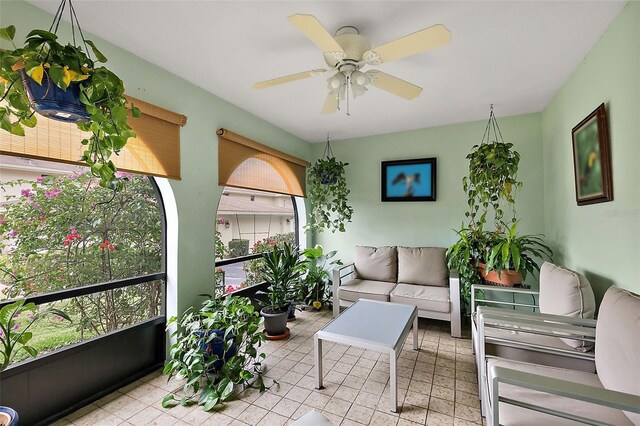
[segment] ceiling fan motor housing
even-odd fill
[[[334,55],[325,53],[325,61],[329,67],[343,71],[353,71],[359,69],[361,65],[358,63],[362,61],[363,53],[371,49],[369,41],[363,36],[359,34],[357,28],[350,26],[346,26],[337,30],[334,37],[336,41],[345,52],[345,57],[340,60],[335,60],[337,59]]]

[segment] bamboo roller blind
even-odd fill
[[[180,179],[180,127],[186,124],[186,117],[134,98],[127,96],[128,100],[140,109],[143,114],[140,118],[131,118],[127,121],[136,133],[138,137],[130,139],[119,155],[112,155],[111,159],[119,170],[148,175]],[[17,136],[4,132],[0,132],[0,154],[55,161],[64,163],[85,165],[78,161],[86,147],[81,144],[81,140],[88,137],[91,133],[78,131],[77,125],[54,120],[38,115],[38,124],[33,128],[25,128],[25,137]]]
[[[261,190],[304,197],[306,192],[306,168],[310,164],[306,161],[292,156],[222,128],[217,131],[218,139],[218,163],[219,185]]]

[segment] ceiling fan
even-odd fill
[[[378,65],[413,55],[449,43],[451,39],[451,32],[442,24],[435,25],[373,48],[365,37],[359,34],[358,29],[349,25],[336,30],[335,36],[331,36],[323,26],[313,15],[296,14],[288,17],[289,22],[305,34],[323,53],[325,62],[333,74],[327,81],[329,92],[322,111],[324,114],[333,113],[340,109],[340,101],[347,101],[347,115],[349,115],[349,91],[354,99],[367,92],[367,86],[371,85],[408,100],[414,99],[422,93],[422,88],[386,73],[372,69],[365,72],[360,70],[367,65]],[[268,80],[254,84],[254,88],[261,89],[295,81],[323,74],[329,70],[321,68]]]

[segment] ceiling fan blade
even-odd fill
[[[447,44],[451,41],[451,33],[443,24],[438,24],[433,26],[378,46],[368,51],[363,55],[363,59],[368,63],[372,65],[377,65],[382,63],[386,63],[422,52],[442,45]]]
[[[367,74],[371,73],[371,85],[408,100],[413,99],[420,95],[423,89],[420,87],[388,74],[375,70],[367,71]]]
[[[338,94],[335,92],[330,92],[327,97],[324,105],[322,110],[322,114],[328,114],[335,113],[338,109]]]
[[[300,30],[315,44],[324,52],[339,52],[344,58],[345,54],[343,49],[318,20],[313,15],[301,14],[296,14],[288,17],[289,22]]]
[[[295,81],[311,77],[326,72],[326,69],[317,69],[290,75],[285,76],[261,82],[253,84],[254,89],[261,89],[273,86]]]

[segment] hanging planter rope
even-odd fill
[[[76,123],[80,130],[92,133],[91,137],[80,142],[87,147],[80,160],[90,166],[92,174],[100,178],[100,185],[116,190],[122,187],[123,183],[115,177],[116,167],[110,159],[111,154],[117,154],[135,134],[127,122],[130,113],[135,117],[140,117],[141,111],[133,105],[129,106],[124,94],[124,84],[120,78],[104,66],[96,66],[97,63],[105,63],[107,59],[90,40],[85,39],[71,0],[62,0],[48,31],[36,29],[28,33],[23,47],[18,48],[14,42],[16,30],[13,25],[0,29],[0,38],[12,42],[14,50],[0,50],[0,129],[19,136],[25,136],[24,127],[35,127],[37,123],[35,112],[51,119]],[[58,41],[57,32],[65,10],[69,12],[73,44],[62,45]]]

